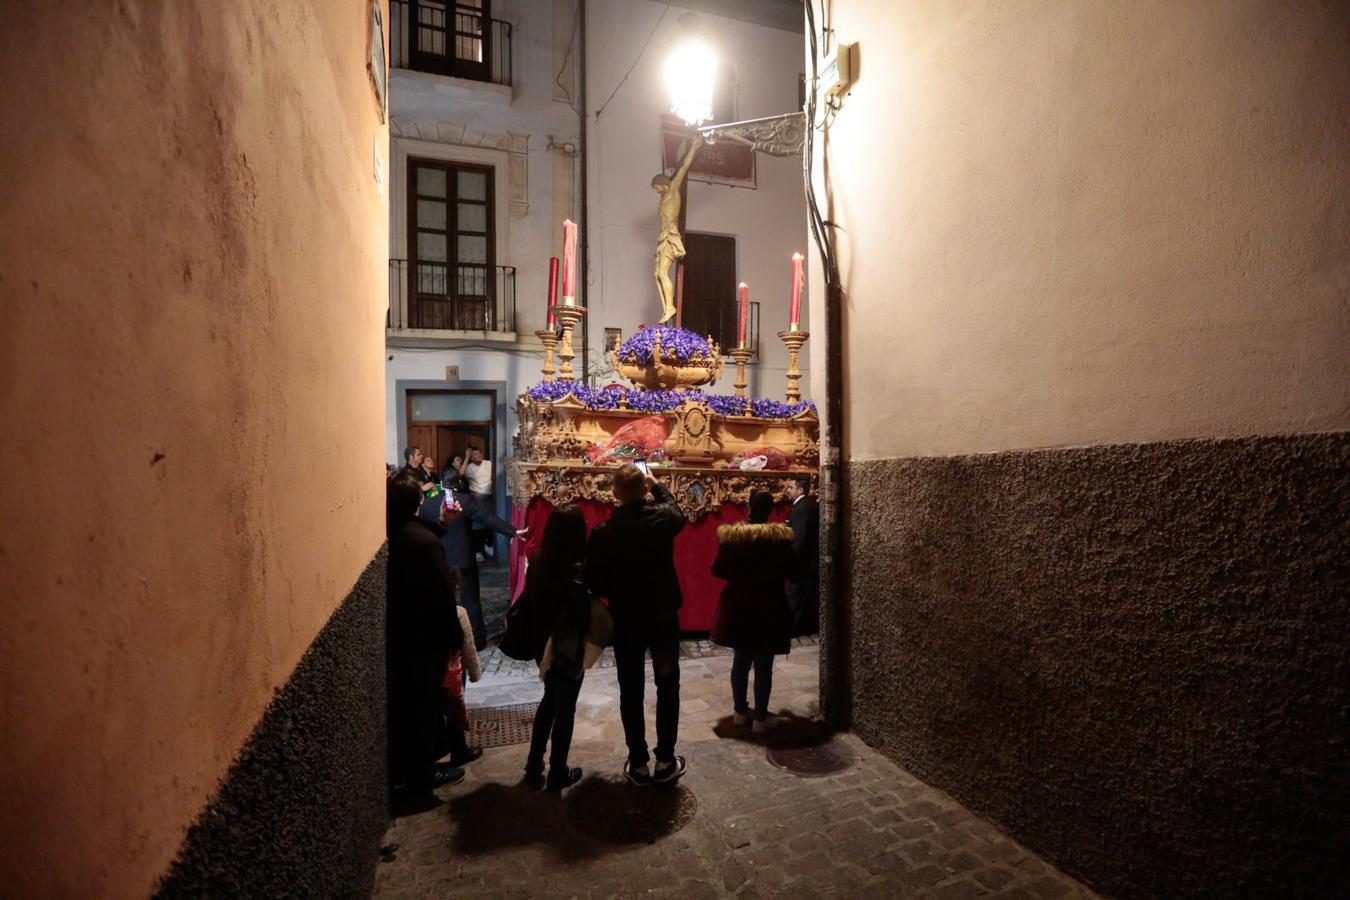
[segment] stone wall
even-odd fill
[[[1112,896],[1331,896],[1350,887],[1350,777],[1344,764],[1350,700],[1350,521],[1350,434],[1211,440],[856,462],[851,464],[853,719],[858,733],[921,777],[953,794],[1070,871]]]

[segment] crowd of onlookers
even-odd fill
[[[628,463],[613,472],[614,511],[588,533],[582,509],[569,504],[551,512],[527,568],[525,589],[510,613],[507,639],[516,653],[536,660],[544,686],[525,763],[525,783],[559,791],[579,781],[581,769],[567,765],[577,699],[586,669],[612,644],[620,696],[620,715],[628,751],[624,772],[629,783],[640,786],[673,782],[684,774],[688,762],[675,752],[679,720],[679,610],[683,602],[673,545],[686,520],[678,502],[658,479]],[[403,791],[418,792],[463,779],[463,766],[482,755],[465,738],[464,682],[476,679],[477,653],[486,643],[473,538],[474,531],[524,537],[490,509],[491,470],[477,451],[451,461],[436,479],[417,448],[408,448],[403,469],[391,472],[388,484],[389,589],[388,654],[391,783]],[[733,650],[730,683],[734,723],[761,734],[778,724],[769,712],[774,656],[788,652],[792,637],[817,630],[817,508],[805,478],[790,483],[787,522],[769,522],[776,500],[766,489],[751,493],[747,521],[720,526],[713,575],[726,580],[714,616],[710,639]],[[655,747],[649,749],[644,711],[645,659],[651,656],[656,695]]]

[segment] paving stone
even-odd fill
[[[991,891],[996,891],[1002,888],[1014,879],[1013,873],[1006,868],[996,867],[983,869],[974,873],[973,879]]]
[[[940,900],[970,900],[986,896],[988,891],[979,885],[969,881],[961,880],[940,885],[932,890],[931,896]]]
[[[1036,896],[1050,900],[1064,896],[1070,893],[1072,889],[1067,883],[1054,878],[1047,877],[1034,880],[1025,885],[1026,889]]]
[[[513,898],[633,898],[856,898],[1012,896],[1048,900],[1086,891],[988,824],[847,734],[832,739],[856,763],[846,771],[822,778],[800,778],[767,763],[763,742],[723,725],[728,715],[727,674],[730,658],[696,644],[681,655],[682,715],[679,750],[691,765],[679,788],[692,796],[696,811],[678,830],[634,843],[606,843],[577,831],[569,814],[608,789],[611,802],[628,803],[630,787],[617,780],[624,754],[613,670],[591,670],[582,686],[571,761],[586,771],[584,782],[559,798],[519,787],[524,746],[489,748],[462,783],[438,791],[442,805],[391,822],[376,875],[376,898],[432,897]],[[537,701],[542,689],[532,665],[490,658],[495,673],[470,686],[465,699],[472,705]],[[813,706],[818,649],[805,645],[775,668],[775,707],[797,697],[786,711],[803,715]],[[655,696],[649,685],[646,700],[650,738]],[[660,804],[665,796],[649,789],[640,802]]]

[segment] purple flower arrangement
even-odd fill
[[[707,339],[690,330],[671,326],[654,326],[640,329],[623,343],[617,351],[618,358],[628,365],[647,366],[660,362],[682,366],[689,365],[713,365],[717,360]],[[653,360],[653,354],[658,337],[661,349],[661,360]]]
[[[676,409],[689,399],[701,403],[717,414],[724,416],[750,415],[758,418],[779,419],[792,418],[806,411],[816,412],[815,404],[810,401],[792,404],[768,399],[705,394],[697,390],[648,390],[627,388],[617,385],[594,388],[579,382],[569,381],[538,382],[526,393],[531,399],[556,402],[571,392],[586,407],[593,410],[618,409],[622,400],[626,399],[628,408],[638,412],[655,413]]]

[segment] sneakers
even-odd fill
[[[751,718],[749,713],[735,712],[732,718],[734,725],[738,727],[743,727],[749,723]]]
[[[760,734],[770,731],[778,726],[782,720],[773,716],[768,716],[764,719],[760,720],[755,720],[752,726],[753,733]]]
[[[564,789],[573,785],[580,781],[583,773],[581,767],[569,767],[561,773],[551,772],[548,777],[545,790],[552,792],[560,792]]]
[[[437,763],[430,778],[430,788],[436,788],[456,784],[464,780],[466,772],[461,768]]]
[[[679,779],[687,769],[687,764],[685,758],[677,755],[670,763],[658,763],[651,780],[657,784],[664,784],[671,783]]]
[[[625,762],[623,773],[629,783],[635,786],[642,787],[649,786],[652,782],[652,776],[647,765],[645,763],[639,766],[634,766],[631,762]]]
[[[527,768],[521,783],[531,787],[541,787],[545,785],[546,781],[544,772],[542,768],[536,770]]]

